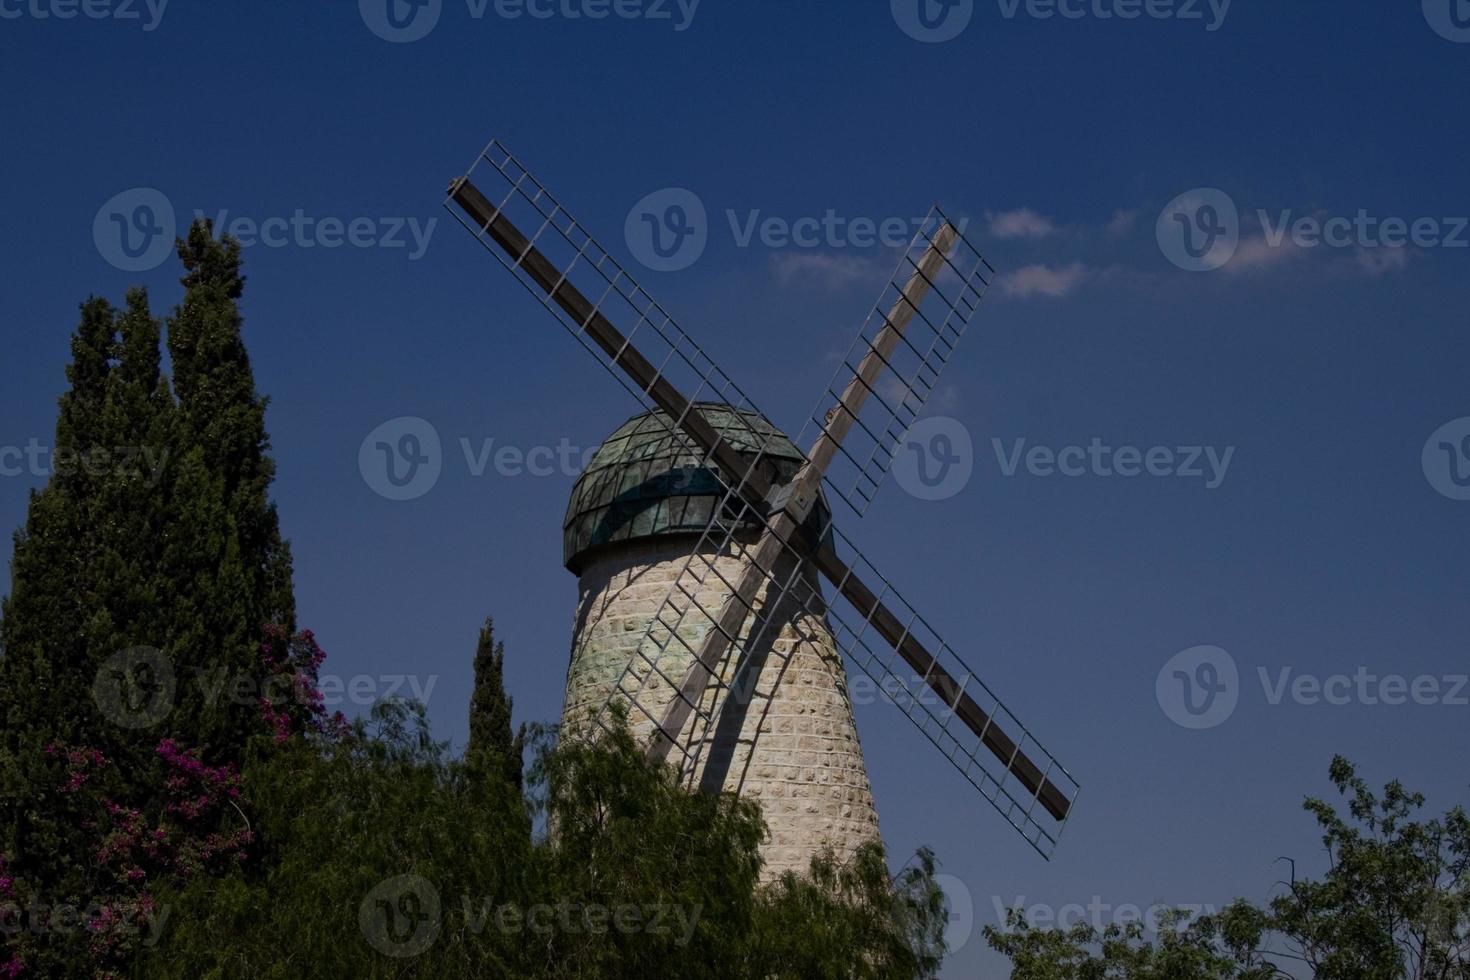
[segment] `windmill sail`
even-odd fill
[[[781,653],[768,631],[792,620],[792,607],[807,615],[824,618],[843,655],[873,681],[876,696],[905,714],[990,804],[1045,858],[1053,855],[1079,790],[1079,784],[874,566],[834,527],[813,547],[798,539],[783,541],[774,553],[758,556],[748,525],[753,513],[728,486],[725,501],[682,567],[597,720],[605,726],[616,703],[659,725],[666,724],[667,704],[682,705],[680,727],[671,734],[672,758],[688,781],[717,791],[740,752],[735,740],[749,717],[760,718],[769,694],[760,683],[761,674],[782,674]],[[739,607],[738,625],[725,637],[727,653],[691,690],[686,683],[705,638],[719,630],[731,602]],[[739,560],[740,575],[754,575],[758,584],[751,594],[741,594],[738,577],[729,572],[731,558]],[[812,573],[813,568],[834,585],[835,598],[829,601]],[[758,648],[767,662],[755,665],[743,653]]]
[[[838,448],[825,475],[827,486],[860,515],[865,514],[902,448],[903,440],[937,386],[941,374],[977,310],[996,271],[937,205],[924,219],[810,417],[797,444],[804,444],[808,431],[830,435],[840,427],[833,442]],[[863,407],[854,413],[849,409],[855,388],[864,391]]]
[[[669,702],[659,723],[654,746],[654,756],[663,758],[677,741],[703,687],[726,665],[737,648],[747,655],[751,646],[737,639],[748,611],[763,589],[763,577],[800,533],[799,522],[806,520],[817,504],[821,483],[873,393],[871,386],[879,380],[909,325],[934,289],[934,280],[941,277],[958,239],[958,231],[947,223],[940,224],[884,318],[885,325],[857,366],[852,381],[846,385],[825,426],[798,472],[781,491],[780,506],[761,530],[745,558],[727,597],[678,686],[678,697]],[[716,774],[704,781],[717,790],[723,782]],[[825,531],[819,526],[814,533],[819,538]]]
[[[700,449],[731,478],[739,481],[742,470],[758,471],[758,460],[747,465],[701,416],[694,403],[707,400],[729,406],[740,419],[746,411],[760,414],[746,394],[514,156],[497,141],[489,143],[466,174],[452,182],[444,206],[643,406],[660,409],[668,418],[671,432],[696,431],[689,446]],[[748,424],[742,434],[759,445],[759,434]],[[770,490],[756,479],[752,487],[763,495]]]
[[[1081,786],[960,657],[841,532],[836,530],[814,558],[826,578],[839,580],[836,591],[841,599],[830,606],[829,617],[842,652],[877,684],[882,697],[903,712],[980,793],[1043,857],[1050,858],[1070,817]]]
[[[617,687],[634,709],[655,716],[638,698],[652,684],[666,683],[676,691],[674,712],[661,711],[656,751],[678,751],[691,778],[704,751],[729,704],[741,707],[744,655],[786,602],[841,624],[839,644],[1038,851],[1049,858],[1061,827],[1042,825],[1042,815],[1063,826],[1072,809],[1077,785],[861,555],[822,518],[814,529],[806,520],[817,504],[817,483],[839,451],[846,452],[875,491],[894,454],[860,456],[842,447],[843,439],[860,428],[880,447],[893,446],[907,407],[925,399],[992,274],[982,259],[962,277],[948,257],[963,236],[941,215],[914,240],[921,252],[890,283],[899,291],[881,323],[861,335],[862,352],[849,380],[828,387],[837,402],[821,419],[822,432],[804,470],[786,487],[774,487],[762,462],[764,440],[749,421],[734,441],[710,424],[698,402],[714,402],[739,420],[760,416],[747,396],[507,150],[492,141],[471,170],[485,174],[489,195],[466,176],[452,183],[446,206],[640,402],[663,413],[669,429],[719,480],[724,498],[644,637],[653,652],[633,657]],[[881,401],[890,420],[875,430],[863,421],[863,406],[879,398],[879,378],[887,368],[907,393]],[[676,625],[695,610],[709,621],[699,650],[674,651],[672,643],[689,647]],[[713,573],[727,589],[716,610],[698,597]],[[733,554],[742,558],[733,581],[708,557]],[[828,607],[814,571],[830,580],[840,601]],[[894,366],[905,345],[917,356],[910,371]],[[760,528],[753,550],[736,531],[753,524]],[[907,333],[915,321],[932,331],[933,339]],[[939,296],[936,314],[923,313],[926,297]],[[733,441],[757,448],[742,456]]]

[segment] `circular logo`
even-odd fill
[[[1240,233],[1239,212],[1233,200],[1223,191],[1211,188],[1200,188],[1182,194],[1167,205],[1158,219],[1156,230],[1158,242],[1163,253],[1175,266],[1190,272],[1205,272],[1217,270],[1229,262],[1238,248]]]
[[[968,485],[974,470],[974,450],[972,438],[966,426],[957,419],[946,417],[930,417],[917,422],[904,434],[895,451],[893,471],[896,482],[909,494],[920,500],[933,501],[948,499],[958,494]]]
[[[645,196],[630,211],[625,223],[625,240],[632,255],[641,263],[654,271],[673,272],[688,268],[701,257],[707,245],[709,230],[706,210],[702,201],[693,191],[683,188],[665,188]]]
[[[934,875],[934,880],[946,897],[949,905],[949,919],[945,934],[945,940],[948,952],[953,953],[963,949],[973,936],[975,925],[975,907],[972,893],[966,884],[958,877],[943,873]]]
[[[384,422],[369,433],[360,446],[358,461],[363,479],[374,492],[389,500],[404,501],[422,497],[436,486],[442,471],[443,455],[438,431],[427,420],[416,417],[399,417]]]
[[[163,263],[175,248],[176,218],[172,203],[162,192],[152,188],[134,188],[119,193],[107,201],[95,215],[93,229],[94,242],[101,256],[110,264],[121,271],[136,272],[150,271]]]
[[[895,22],[910,37],[923,43],[943,43],[958,37],[969,25],[974,13],[974,0],[891,0],[891,9]]]
[[[393,43],[410,43],[423,39],[436,28],[442,13],[442,0],[359,0],[359,10],[365,24],[376,36]]]
[[[104,717],[121,728],[133,730],[152,727],[163,721],[172,711],[176,690],[176,676],[171,662],[160,650],[150,647],[135,647],[115,653],[104,661],[97,671],[92,688],[93,697]]]
[[[1159,673],[1156,682],[1156,697],[1163,711],[1173,722],[1185,728],[1199,730],[1215,728],[1229,720],[1238,705],[1240,694],[1239,672],[1233,657],[1224,649],[1214,646],[1196,646],[1178,653],[1167,662]]]
[[[1422,454],[1423,470],[1432,487],[1442,495],[1453,500],[1470,500],[1470,416],[1448,422],[1433,433],[1425,444]]]
[[[1423,12],[1430,26],[1442,37],[1458,43],[1470,43],[1470,0],[1423,0]]]
[[[368,943],[384,955],[395,958],[407,958],[419,955],[428,949],[438,937],[442,924],[442,913],[439,893],[429,881],[418,875],[409,874],[395,877],[382,882],[370,891],[359,907],[359,926]]]

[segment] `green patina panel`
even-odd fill
[[[572,572],[580,572],[583,556],[590,550],[616,542],[629,542],[662,536],[699,534],[706,527],[722,493],[716,476],[700,465],[701,457],[678,431],[671,431],[671,420],[662,413],[643,413],[628,420],[603,443],[574,487],[564,522],[564,562]],[[749,458],[763,450],[762,467],[773,484],[789,482],[805,458],[786,436],[757,413],[735,410],[721,403],[698,403],[699,410],[724,439]]]

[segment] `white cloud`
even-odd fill
[[[911,410],[917,411],[921,404],[919,394],[913,391],[902,381],[890,374],[886,374],[878,385],[878,392],[887,404],[898,410],[907,401]]]
[[[1271,270],[1305,257],[1306,250],[1300,248],[1288,237],[1283,238],[1279,244],[1273,244],[1264,236],[1241,238],[1234,256],[1222,268],[1228,273],[1237,274]]]
[[[1024,208],[995,214],[987,212],[990,233],[1001,239],[1010,239],[1019,238],[1031,240],[1038,240],[1056,233],[1058,229],[1054,222],[1031,209]]]
[[[881,283],[885,274],[881,261],[854,255],[839,255],[812,253],[781,252],[772,256],[772,265],[777,278],[784,284],[796,279],[813,282],[831,290],[860,282]]]
[[[1108,234],[1114,237],[1123,237],[1133,230],[1139,215],[1139,211],[1133,210],[1117,209],[1105,227]]]
[[[926,403],[931,410],[952,410],[958,406],[960,400],[958,390],[954,385],[938,385],[927,393],[913,390],[904,382],[890,374],[885,374],[877,387],[878,393],[890,407],[896,411],[906,405],[911,412],[917,413]]]
[[[1223,268],[1224,272],[1237,275],[1244,274],[1269,273],[1311,260],[1329,263],[1323,271],[1354,269],[1372,279],[1403,271],[1412,259],[1412,250],[1406,247],[1357,248],[1351,253],[1352,263],[1341,262],[1348,257],[1339,249],[1329,249],[1321,246],[1305,247],[1299,245],[1289,236],[1284,236],[1278,244],[1272,244],[1264,235],[1242,239],[1234,256]]]
[[[1081,263],[1073,263],[1067,266],[1053,267],[1042,264],[1029,265],[1001,275],[997,283],[1005,295],[1021,298],[1039,296],[1058,298],[1071,294],[1093,275],[1093,270]]]

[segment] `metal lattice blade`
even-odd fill
[[[886,316],[886,322],[859,365],[798,472],[781,490],[781,507],[763,527],[720,610],[711,623],[679,687],[679,697],[668,704],[660,723],[654,750],[655,757],[663,758],[678,740],[699,695],[715,672],[727,661],[741,627],[764,583],[762,579],[796,538],[803,523],[817,505],[821,483],[872,394],[871,387],[883,373],[909,326],[932,291],[960,237],[958,230],[946,222],[939,225]]]
[[[498,141],[491,141],[465,175],[452,182],[445,206],[645,408],[659,408],[669,419],[670,431],[686,434],[691,447],[698,447],[754,500],[763,500],[771,489],[755,461],[742,460],[733,447],[702,417],[695,402],[715,402],[731,408],[738,419],[743,411],[761,414],[741,389],[597,241],[570,214]],[[759,434],[747,424],[749,441],[759,445]]]
[[[760,712],[748,653],[771,646],[766,632],[772,624],[788,621],[792,604],[807,615],[822,618],[844,656],[872,679],[885,700],[900,709],[967,779],[1042,856],[1051,858],[1079,790],[1077,782],[870,563],[835,528],[812,548],[808,539],[765,534],[732,487],[728,489],[721,518],[710,522],[698,546],[687,559],[598,718],[604,724],[618,698],[653,725],[666,725],[670,707],[679,707],[681,719],[669,740],[685,778],[710,790],[720,790],[725,772],[714,770],[710,753],[730,711]],[[704,672],[690,669],[731,605],[736,608],[735,626],[724,634],[719,658]],[[838,598],[829,603],[814,578],[817,571],[835,585]],[[738,586],[745,575],[759,582],[753,596],[742,598]],[[758,555],[759,542],[779,541],[775,554]],[[730,558],[739,559],[738,572],[730,569]]]
[[[829,607],[828,617],[843,653],[878,685],[885,699],[897,706],[999,812],[1044,857],[1051,858],[1081,786],[958,655],[859,551],[835,528],[811,559],[842,596]]]
[[[996,271],[936,205],[925,218],[802,431],[834,435],[838,450],[826,475],[827,485],[861,516],[867,511],[902,448],[902,441],[933,392],[946,365],[977,310]],[[856,400],[860,407],[855,414],[848,406]]]
[[[746,504],[735,489],[727,484],[719,508],[673,579],[668,592],[596,719],[605,728],[617,702],[627,703],[645,722],[652,722],[653,755],[660,758],[674,757],[686,777],[694,778],[711,731],[732,688],[742,691],[738,702],[745,707],[756,694],[757,674],[738,672],[751,664],[753,650],[759,650],[761,662],[786,656],[773,649],[774,640],[798,618],[821,618],[821,595],[815,571],[797,538],[814,534],[826,511],[802,526],[782,512],[768,518]],[[700,784],[716,792],[722,787],[724,773],[706,768]]]
[[[793,548],[756,530],[763,530],[760,516],[728,485],[715,515],[680,568],[630,661],[594,719],[598,726],[608,728],[616,703],[626,705],[635,727],[649,728],[656,756],[671,759],[691,784],[695,781],[709,739],[732,688],[742,690],[741,704],[750,704],[753,679],[735,677],[746,652],[766,646],[767,631],[790,607],[790,597],[814,592],[813,570]],[[723,773],[704,772],[704,781],[716,792],[723,786]],[[718,642],[704,670],[697,666],[714,641]]]
[[[522,164],[497,142],[492,140],[466,175],[452,182],[446,207],[645,407],[657,409],[671,436],[720,478],[723,491],[743,506],[765,511],[772,488],[762,437],[746,415],[763,418],[750,400]],[[696,403],[722,405],[738,431],[717,432]],[[740,455],[736,443],[759,447],[753,457]],[[624,334],[614,322],[632,327]]]

